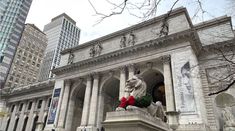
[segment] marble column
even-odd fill
[[[102,91],[100,91],[99,94],[99,101],[98,108],[97,113],[98,111],[97,118],[97,128],[101,129],[101,122],[106,118],[103,118],[104,108],[104,101],[105,93]]]
[[[92,93],[90,105],[89,116],[88,123],[89,129],[91,126],[91,130],[94,130],[96,127],[97,110],[98,97],[99,85],[99,74],[95,73],[93,76],[93,84]]]
[[[19,130],[20,131],[22,130],[24,121],[24,115],[25,117],[24,113],[26,108],[27,103],[26,105],[26,101],[25,103],[24,101],[22,109],[20,113],[19,121],[17,129],[17,131]],[[21,105],[20,104],[20,106],[21,106]]]
[[[33,100],[32,104],[28,118],[28,123],[27,121],[26,129],[27,131],[31,131],[33,126],[34,116],[34,111],[36,104],[36,100]]]
[[[65,83],[63,95],[62,102],[60,107],[60,109],[61,107],[58,121],[58,126],[56,127],[63,129],[65,128],[66,112],[67,113],[69,98],[71,85],[71,81],[67,80],[66,79]]]
[[[82,127],[87,125],[88,124],[89,110],[91,95],[92,83],[91,79],[92,80],[91,76],[89,76],[91,75],[87,76],[87,81],[85,95],[83,105],[82,117],[81,121],[81,125]]]
[[[175,105],[174,92],[173,87],[173,83],[171,69],[171,57],[169,55],[161,57],[163,64],[164,78],[165,90],[166,102],[166,106],[167,112],[166,112],[168,120],[168,122],[171,128],[175,130],[178,126],[178,117],[179,113],[177,111],[176,113]]]
[[[43,99],[42,102],[41,108],[40,109],[39,116],[37,124],[36,131],[41,131],[43,127],[44,123],[44,118],[43,120],[44,116],[44,112],[46,104],[46,99]]]
[[[69,105],[68,106],[68,110],[66,118],[65,130],[67,131],[71,131],[72,130],[73,118],[75,106],[75,98],[72,97],[74,96],[70,96]]]
[[[131,64],[128,66],[129,76],[128,74],[128,79],[132,78],[135,74],[135,64]]]
[[[13,131],[14,125],[15,127],[16,113],[18,109],[18,104],[15,104],[15,106],[11,115],[10,123],[9,126],[8,131]]]
[[[10,119],[8,115],[10,111],[10,107],[8,105],[6,108],[6,113],[8,113],[4,115],[2,123],[0,127],[0,131],[2,130],[5,131],[6,129],[8,119]]]
[[[164,56],[161,58],[163,63],[164,79],[165,89],[166,101],[167,101],[166,105],[167,111],[175,111],[174,95],[172,80],[171,67],[170,60],[170,56]]]
[[[120,69],[120,80],[119,95],[119,101],[122,97],[126,96],[125,93],[124,89],[125,90],[126,81],[127,77],[126,79],[126,67],[125,66],[118,69]]]
[[[1,129],[3,125],[2,126],[4,119],[4,118],[6,111],[6,103],[4,99],[1,99],[0,102],[0,129]]]

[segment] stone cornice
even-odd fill
[[[197,52],[199,52],[200,51],[196,51],[200,49],[199,45],[196,40],[198,40],[198,37],[194,30],[189,29],[184,31],[169,35],[164,37],[158,38],[138,44],[133,46],[118,50],[113,52],[98,56],[98,57],[88,59],[74,63],[73,64],[57,68],[52,70],[53,73],[57,75],[64,74],[62,73],[78,69],[82,67],[86,67],[92,65],[96,65],[99,63],[110,60],[115,59],[122,57],[125,57],[132,54],[137,53],[144,50],[145,49],[162,48],[162,46],[168,46],[175,43],[177,40],[186,39],[190,41],[191,41],[191,45],[193,49]]]
[[[46,81],[40,82],[33,84],[21,87],[18,87],[11,90],[7,89],[3,90],[2,95],[4,97],[12,97],[16,95],[21,95],[29,93],[35,91],[49,90],[53,90],[54,86],[55,80],[50,80]]]
[[[168,14],[165,14],[161,15],[152,19],[145,21],[135,25],[129,27],[115,32],[107,35],[90,41],[77,46],[73,48],[63,50],[61,53],[61,54],[65,54],[70,52],[73,51],[81,49],[89,46],[94,45],[98,42],[101,42],[112,38],[117,36],[121,36],[122,35],[138,29],[155,23],[157,22],[161,22],[165,17]],[[173,10],[172,11],[170,14],[169,19],[181,13],[183,13],[185,14],[187,19],[190,26],[191,27],[193,27],[192,23],[190,19],[187,11],[186,8],[181,7]]]
[[[235,48],[235,37],[234,39],[221,42],[219,42],[212,44],[203,46],[201,51],[205,53],[210,53],[208,52],[214,53],[215,49],[219,49],[224,50],[228,49]]]
[[[199,23],[199,24],[194,25],[194,27],[197,31],[198,30],[205,28],[209,28],[210,26],[217,25],[223,23],[230,22],[232,28],[231,17],[225,16],[221,16],[223,17],[219,17],[214,19]]]

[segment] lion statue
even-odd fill
[[[146,84],[143,80],[141,76],[134,75],[134,76],[126,81],[125,94],[128,95],[124,97],[134,96],[132,97],[137,98],[142,97],[146,95],[146,88],[147,88]]]
[[[147,86],[142,77],[138,75],[134,75],[134,76],[126,81],[125,92],[125,96],[121,98],[119,106],[116,109],[116,111],[122,111],[126,109],[137,108],[146,108],[149,113],[154,117],[156,117],[162,119],[164,122],[165,117],[165,113],[161,102],[159,101],[155,102],[157,103],[152,102],[152,97],[146,94]]]

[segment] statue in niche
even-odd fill
[[[94,57],[100,55],[103,48],[101,44],[101,43],[96,44],[98,45],[94,45],[90,48],[89,55],[90,53],[90,57]]]
[[[129,34],[128,41],[128,46],[133,46],[135,43],[135,36],[132,32]]]
[[[122,48],[126,47],[126,37],[124,35],[121,37],[120,44],[121,49]]]
[[[71,52],[70,52],[68,60],[68,64],[72,64],[74,59],[74,54]]]
[[[226,107],[222,109],[222,117],[224,121],[224,128],[223,126],[224,130],[225,131],[234,131],[235,129],[235,119],[229,108],[231,107]]]
[[[165,121],[165,114],[163,106],[161,102],[159,101],[155,102],[157,103],[152,102],[152,98],[151,96],[146,94],[147,86],[142,77],[138,75],[134,75],[134,76],[126,81],[126,86],[124,92],[125,90],[125,96],[121,98],[119,106],[116,109],[116,111],[123,111],[127,109],[143,108],[147,108],[148,113],[152,115],[154,117],[160,118],[161,120]]]

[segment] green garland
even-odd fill
[[[151,95],[148,94],[144,96],[139,98],[136,98],[135,105],[136,106],[141,108],[145,107],[146,108],[147,107],[151,104],[152,100],[152,99]]]

